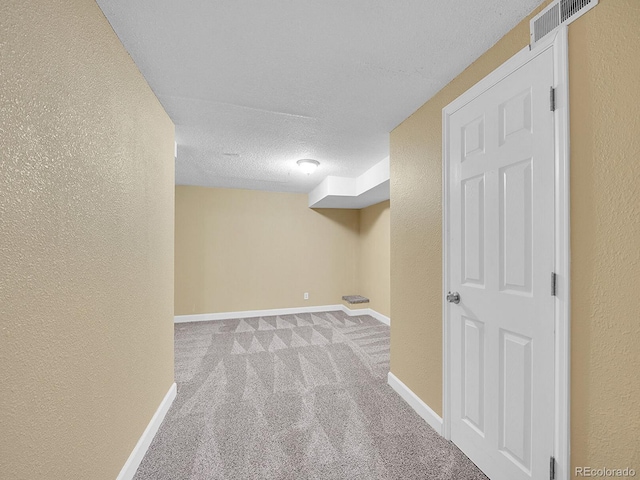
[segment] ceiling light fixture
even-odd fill
[[[320,164],[318,161],[310,159],[302,159],[297,161],[298,166],[300,167],[302,171],[308,175],[309,175],[315,171],[316,169]]]

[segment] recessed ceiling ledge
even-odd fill
[[[309,194],[309,208],[333,208],[360,209],[390,199],[390,176],[389,157],[387,157],[356,178],[328,176],[313,190]]]

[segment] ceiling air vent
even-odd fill
[[[557,29],[561,25],[568,24],[578,18],[589,10],[597,5],[598,0],[556,0],[547,7],[530,21],[530,28],[531,46],[534,47],[544,38],[549,34]]]

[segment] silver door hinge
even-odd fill
[[[550,111],[554,112],[556,109],[556,92],[555,88],[551,87],[550,88]]]
[[[550,457],[550,480],[554,480],[555,478],[555,459],[552,455],[552,457]]]
[[[557,296],[557,274],[554,272],[552,272],[551,275],[551,295],[553,296]]]

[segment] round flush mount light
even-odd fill
[[[302,159],[297,161],[297,164],[303,172],[309,175],[309,174],[313,173],[320,164],[318,161],[310,159]]]

